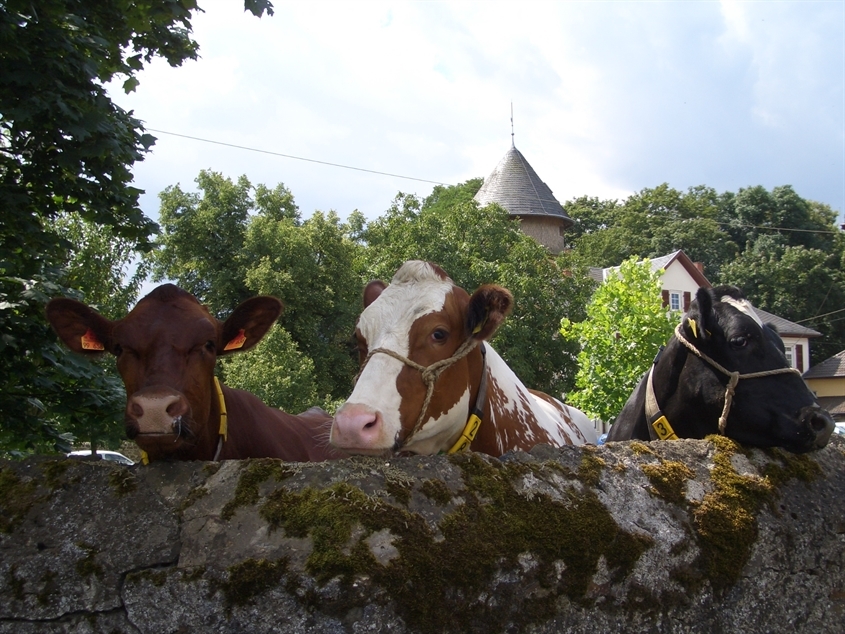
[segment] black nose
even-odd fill
[[[815,435],[815,447],[820,448],[825,446],[834,430],[834,422],[831,416],[827,411],[816,405],[801,409],[800,421]]]

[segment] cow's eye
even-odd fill
[[[123,353],[123,349],[121,345],[116,343],[113,347],[112,352],[114,356],[118,357]]]
[[[732,347],[737,348],[743,348],[747,346],[748,342],[748,337],[744,335],[740,335],[742,336],[737,336],[730,339],[730,343]]]
[[[216,345],[214,341],[210,340],[205,343],[205,348],[208,352],[213,353],[216,351]]]
[[[442,328],[438,328],[432,332],[431,337],[435,342],[444,342],[448,337],[448,332]]]

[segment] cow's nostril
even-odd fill
[[[827,425],[826,419],[822,416],[812,416],[809,422],[811,429],[816,433],[824,431]]]
[[[137,419],[142,417],[144,414],[144,410],[142,406],[138,402],[134,400],[130,402],[129,411],[130,415]]]
[[[369,422],[364,425],[364,429],[369,429],[375,426],[376,426],[376,421],[373,421]]]

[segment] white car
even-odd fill
[[[131,466],[135,464],[133,460],[118,452],[109,450],[97,450],[96,454],[100,459],[110,461],[129,466]],[[68,457],[92,457],[92,452],[87,449],[73,451],[67,454]]]

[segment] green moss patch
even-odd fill
[[[676,504],[683,504],[685,500],[686,482],[695,477],[695,473],[688,467],[682,463],[675,461],[661,461],[660,465],[650,464],[642,465],[642,471],[649,479],[651,486],[650,493],[664,499],[668,502]]]
[[[80,559],[76,563],[76,571],[81,577],[86,578],[95,575],[100,578],[104,577],[102,566],[96,560],[96,556],[97,552],[96,548],[84,542],[81,542],[76,545],[87,552],[86,556]]]
[[[305,567],[320,583],[338,577],[347,587],[357,577],[368,577],[386,592],[410,627],[423,631],[500,631],[510,621],[518,627],[553,616],[560,595],[589,605],[588,591],[602,557],[615,581],[628,575],[651,541],[622,531],[594,493],[575,486],[558,501],[537,493],[530,499],[514,490],[520,477],[530,474],[541,479],[559,471],[557,463],[489,462],[472,452],[449,459],[462,470],[465,488],[457,494],[464,500],[433,529],[421,516],[379,497],[370,496],[348,483],[337,483],[328,488],[292,491],[282,487],[270,493],[259,511],[272,530],[284,529],[286,537],[311,537],[313,547]],[[518,570],[527,560],[537,588],[531,597],[524,597],[524,583],[498,585],[495,602],[485,598],[501,571]],[[382,565],[372,554],[365,540],[376,531],[388,530],[399,556]],[[430,479],[420,486],[426,497],[445,505],[453,496],[444,484]],[[593,480],[602,463],[589,459],[587,479]]]
[[[721,591],[735,583],[748,560],[758,534],[756,515],[761,507],[771,499],[775,491],[768,479],[738,474],[731,463],[731,456],[740,448],[735,442],[723,437],[715,437],[710,439],[717,448],[714,458],[714,467],[711,473],[714,490],[706,495],[698,507],[693,511],[694,523],[697,532],[704,572],[716,591]]]
[[[137,487],[137,479],[131,471],[125,468],[115,468],[109,473],[108,480],[118,497],[122,497],[135,491]]]
[[[249,559],[231,566],[227,570],[227,580],[219,585],[224,595],[226,609],[229,613],[233,607],[251,604],[255,597],[268,590],[279,585],[288,567],[288,560],[284,558],[276,561]]]
[[[233,517],[237,509],[243,506],[252,506],[258,502],[260,485],[272,477],[277,481],[281,481],[295,474],[300,470],[297,466],[274,459],[250,459],[242,468],[233,498],[225,504],[221,512],[222,519],[228,520]]]
[[[586,485],[594,487],[598,485],[601,473],[606,466],[606,462],[601,458],[593,453],[596,450],[586,447],[583,450],[581,462],[578,471],[578,478]]]
[[[770,458],[777,461],[768,463],[764,468],[763,475],[775,486],[780,486],[789,480],[796,479],[806,483],[813,482],[822,476],[821,467],[807,454],[796,455],[779,448],[775,448],[766,451]]]
[[[37,499],[37,484],[33,481],[24,481],[10,468],[0,468],[0,512],[0,532],[11,533],[14,529],[15,525],[23,519]]]
[[[427,479],[422,482],[420,490],[425,496],[441,506],[444,506],[450,502],[453,496],[451,490],[443,481],[435,479]]]
[[[42,467],[42,472],[45,478],[46,485],[53,490],[63,485],[64,476],[71,465],[71,459],[64,459],[62,460],[52,460],[44,463]]]

